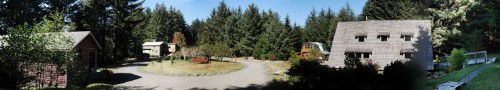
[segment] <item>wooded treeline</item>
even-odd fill
[[[355,15],[348,3],[337,12],[328,8],[319,10],[312,9],[304,25],[299,25],[291,21],[287,15],[281,15],[272,10],[264,10],[253,4],[243,7],[228,7],[223,0],[217,7],[213,8],[209,17],[205,19],[197,19],[192,21],[191,25],[187,25],[180,10],[163,4],[157,4],[154,9],[141,7],[143,1],[137,0],[84,0],[80,1],[72,0],[55,1],[51,0],[44,1],[26,2],[11,0],[2,0],[0,4],[0,11],[5,14],[0,14],[0,34],[6,34],[15,26],[26,24],[33,27],[43,16],[52,11],[62,11],[64,15],[64,21],[68,31],[91,31],[103,48],[100,59],[108,63],[120,62],[127,57],[138,57],[142,52],[141,44],[147,41],[172,41],[174,32],[181,32],[185,38],[186,47],[200,46],[206,44],[214,45],[218,43],[225,44],[232,50],[232,54],[227,56],[252,56],[262,59],[269,59],[284,60],[290,57],[290,52],[299,50],[302,43],[310,41],[323,43],[330,49],[334,35],[337,22],[364,20],[400,20],[429,19],[433,21],[433,45],[437,53],[449,53],[452,48],[465,48],[470,51],[475,51],[487,49],[491,51],[498,49],[499,38],[498,12],[497,1],[451,0],[447,1],[437,0],[368,0],[360,16]],[[47,4],[47,6],[40,6],[40,4]]]
[[[279,14],[272,10],[259,9],[257,5],[253,4],[241,7],[228,7],[223,0],[217,7],[213,8],[209,17],[205,19],[198,19],[191,21],[191,25],[187,25],[181,11],[172,6],[166,6],[162,4],[157,4],[154,9],[143,7],[143,0],[36,0],[27,2],[20,0],[0,0],[0,35],[15,34],[16,30],[36,32],[37,28],[47,28],[41,24],[50,22],[59,24],[45,32],[78,31],[91,31],[102,48],[99,53],[100,66],[120,62],[129,57],[139,57],[142,53],[142,44],[147,41],[172,41],[175,32],[182,32],[177,36],[184,36],[184,43],[180,44],[184,47],[192,47],[211,46],[229,50],[213,50],[220,52],[232,52],[225,56],[253,56],[259,59],[284,60],[296,54],[289,54],[298,51],[304,42],[322,42],[330,49],[335,32],[336,26],[338,22],[370,20],[433,20],[432,36],[434,51],[438,54],[449,53],[454,48],[464,48],[469,51],[477,51],[482,50],[497,51],[500,47],[500,1],[496,0],[368,0],[360,16],[355,15],[348,3],[337,12],[328,8],[312,9],[304,25],[299,25],[291,21],[288,15]],[[61,12],[60,18],[49,17],[43,18],[54,12]],[[0,57],[0,62],[5,63],[14,60],[19,60],[23,58],[12,59]],[[0,80],[4,81],[6,77],[1,76]],[[3,72],[2,75],[12,75]]]
[[[500,33],[499,29],[500,23],[498,23],[499,17],[498,13],[500,9],[498,5],[500,1],[496,0],[368,0],[359,18],[361,19],[376,20],[412,20],[417,19],[432,20],[433,22],[432,37],[433,49],[436,55],[442,55],[446,53],[450,53],[453,48],[463,48],[470,52],[486,50],[490,51],[497,52],[499,48],[500,38]]]

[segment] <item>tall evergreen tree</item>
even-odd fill
[[[338,21],[342,22],[353,21],[354,21],[355,17],[354,12],[351,8],[349,4],[346,4],[346,6],[341,8],[338,14]]]
[[[113,57],[114,61],[117,62],[123,61],[126,57],[130,56],[129,53],[130,48],[128,47],[130,44],[132,36],[132,32],[133,28],[135,28],[137,24],[139,24],[143,19],[140,15],[142,12],[143,8],[140,7],[144,1],[132,0],[114,0],[112,4],[113,16],[113,24],[112,22],[114,40]]]
[[[254,4],[250,4],[243,14],[242,22],[240,30],[241,35],[245,36],[240,39],[239,43],[235,45],[235,48],[238,55],[246,56],[250,56],[252,52],[254,46],[258,40],[259,37],[262,32],[264,31],[262,26],[261,15],[260,15],[258,7]]]
[[[430,12],[433,19],[433,24],[432,39],[433,47],[436,51],[443,52],[451,52],[452,47],[453,48],[461,48],[464,46],[463,41],[461,37],[463,32],[462,31],[466,21],[468,21],[466,17],[468,10],[469,12],[472,6],[473,6],[475,2],[470,0],[455,0],[445,1],[437,0],[433,2],[431,3],[433,3],[432,7],[427,10]],[[460,40],[460,43],[455,42]]]
[[[204,23],[205,23],[204,21],[199,19],[195,19],[191,24],[189,27],[189,30],[191,33],[192,38],[190,40],[188,37],[188,44],[193,45],[197,44],[200,45],[198,44],[200,41],[200,35],[202,32]]]
[[[424,7],[423,4],[426,0],[368,0],[366,3],[360,16],[360,19],[363,20],[367,19],[370,20],[398,20],[415,19],[419,19],[423,17],[421,16],[426,14],[421,13],[422,9],[424,9],[419,7]]]
[[[300,52],[303,42],[305,42],[304,30],[299,25],[295,24],[294,24],[292,28],[292,31],[290,35],[290,41],[294,41],[292,42],[291,43],[294,49],[292,49],[296,52]]]
[[[112,44],[110,23],[112,18],[109,7],[111,7],[111,3],[106,0],[87,0],[85,1],[79,1],[80,5],[78,10],[75,15],[71,17],[72,19],[72,23],[71,27],[72,31],[89,31],[95,36],[96,40],[102,47],[102,49],[98,58],[98,59],[103,61],[104,64],[108,64],[112,62],[112,54],[111,52],[113,47]]]
[[[231,15],[230,11],[224,1],[220,3],[218,7],[213,9],[211,15],[207,20],[204,28],[203,28],[204,30],[202,34],[201,42],[199,43],[206,44],[204,43],[212,44],[212,45],[216,43],[214,42],[223,42],[223,32],[225,31],[224,27],[227,17]]]
[[[11,29],[13,29],[13,27],[21,25],[28,24],[28,26],[32,26],[36,24],[35,22],[38,22],[42,20],[42,17],[53,11],[60,11],[58,12],[64,11],[64,16],[67,16],[72,15],[77,8],[79,4],[75,2],[78,0],[37,0],[33,1],[11,0],[0,0],[0,14],[0,28],[0,35],[8,34],[6,33]],[[52,18],[47,18],[50,19]],[[63,20],[66,21],[68,20]]]
[[[317,13],[315,9],[313,9],[310,13],[310,14],[307,19],[305,25],[306,23],[304,30],[305,38],[305,42],[314,41],[319,41],[317,40],[319,39],[315,38],[318,32],[317,33],[318,26],[321,26],[318,23],[318,19],[316,15]]]

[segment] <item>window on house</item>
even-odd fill
[[[390,32],[379,32],[377,38],[380,38],[382,42],[383,41],[387,41],[390,36]]]
[[[356,36],[356,40],[357,38],[359,42],[364,42],[366,37],[367,36]]]
[[[382,35],[377,37],[380,38],[381,41],[387,41],[389,37],[390,36]]]
[[[411,54],[413,53],[407,52],[404,53],[401,53],[401,56],[402,54],[404,58],[410,59],[412,56]]]
[[[362,54],[363,53],[354,53],[356,54],[356,58],[361,58]]]
[[[364,58],[369,58],[370,57],[370,53],[362,53],[354,52],[353,52],[346,53],[347,57],[350,58],[361,58],[359,59]]]
[[[364,58],[369,58],[370,54],[368,53],[364,53],[363,59]]]
[[[412,36],[401,36],[402,39],[406,41],[411,41]]]

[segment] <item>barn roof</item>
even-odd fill
[[[97,41],[90,31],[75,31],[71,32],[64,32],[62,33],[70,36],[71,36],[72,39],[74,43],[73,42],[73,47],[77,47],[75,46],[77,45],[82,41],[83,41],[85,37],[90,36],[97,45],[99,48],[100,49],[102,48]]]
[[[142,45],[145,46],[153,46],[162,45],[164,43],[162,42],[146,42]]]
[[[72,32],[55,32],[43,33],[41,34],[50,35],[57,34],[61,34],[61,36],[66,36],[71,37],[72,42],[73,42],[71,47],[73,48],[75,47],[81,42],[88,36],[90,36],[96,44],[100,50],[102,48],[97,41],[90,31],[74,31]],[[4,36],[0,36],[0,43],[1,45],[4,41],[1,40],[4,39],[9,36],[5,35],[2,35]],[[46,46],[49,47],[53,47],[59,49],[67,49],[63,47],[65,46],[58,45],[60,46]],[[57,40],[55,41],[61,41],[64,40],[58,37],[55,37],[53,38]],[[38,35],[40,34],[35,34]]]

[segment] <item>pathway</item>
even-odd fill
[[[468,83],[470,81],[474,79],[472,78],[475,78],[480,71],[492,65],[492,63],[487,63],[479,67],[471,72],[466,76],[459,81],[461,82]],[[493,63],[496,58],[489,58],[493,60],[489,60],[489,61],[493,61]]]
[[[136,62],[114,70],[116,83],[112,83],[116,86],[115,87],[127,89],[147,89],[172,90],[201,89],[217,89],[219,90],[224,89],[239,88],[258,85],[265,85],[266,83],[271,81],[268,77],[267,68],[264,63],[256,61],[246,60],[237,61],[245,65],[241,70],[221,75],[203,76],[190,77],[188,76],[170,76],[154,74],[142,72],[137,67],[148,65],[146,64],[150,62]]]

